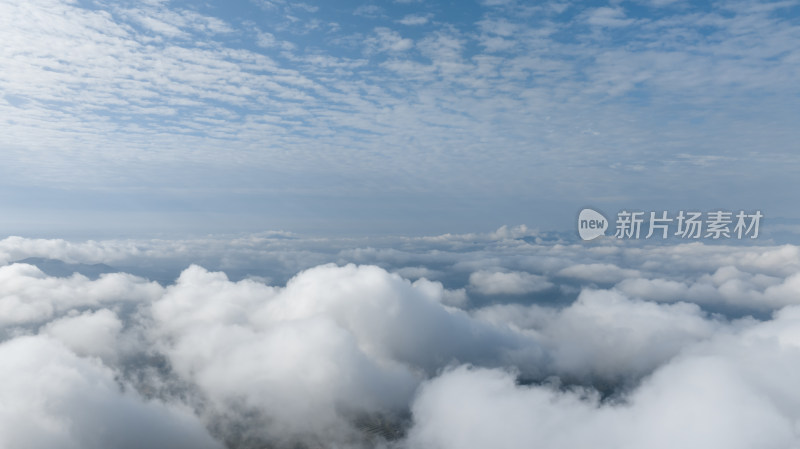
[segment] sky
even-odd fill
[[[402,449],[639,448],[736,449],[800,447],[800,221],[795,192],[800,191],[800,1],[611,0],[594,2],[497,0],[456,1],[120,0],[0,0],[0,447],[40,449],[250,449],[277,448]],[[699,213],[707,227],[699,238],[616,238],[610,230],[623,213]],[[713,239],[712,210],[762,217],[759,230]]]
[[[319,235],[368,235],[488,232],[505,224],[560,231],[572,230],[577,212],[586,205],[609,213],[634,208],[647,211],[689,209],[759,210],[776,222],[796,223],[799,160],[800,5],[793,1],[692,2],[680,0],[585,2],[466,1],[300,2],[273,0],[188,2],[152,0],[143,1],[33,0],[0,1],[0,231],[6,235],[111,237],[250,232],[281,230]]]

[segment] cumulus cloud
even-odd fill
[[[128,274],[120,273],[105,274],[95,281],[77,273],[69,278],[58,278],[45,275],[39,268],[26,264],[13,264],[0,267],[0,327],[41,322],[74,308],[98,306],[105,303],[120,302],[150,302],[160,295],[162,289],[158,284]]]
[[[76,263],[115,260],[128,266],[150,261],[181,266],[190,258],[228,267],[238,278],[193,264],[162,285],[131,274],[113,273],[91,279],[78,273],[62,277],[47,275],[34,265],[17,263],[0,267],[0,359],[0,445],[41,448],[170,446],[247,448],[308,446],[313,447],[562,447],[791,447],[798,442],[794,423],[800,418],[800,396],[794,394],[792,374],[800,361],[797,295],[798,252],[795,246],[737,247],[695,245],[628,247],[611,242],[587,245],[550,241],[528,229],[504,227],[494,233],[362,240],[306,239],[281,234],[191,241],[72,242],[17,239],[4,241],[6,254],[62,257]],[[249,272],[246,266],[264,264],[266,272]],[[740,310],[761,312],[753,318]]]
[[[97,356],[107,360],[112,360],[116,357],[118,350],[117,345],[120,332],[123,327],[123,323],[112,310],[105,309],[94,311],[89,311],[79,314],[74,310],[66,316],[49,322],[40,332],[61,341],[66,346],[78,355],[85,356]]]
[[[145,400],[135,392],[121,389],[113,371],[95,360],[79,357],[51,338],[38,336],[17,338],[0,344],[0,403],[0,443],[3,447],[88,449],[157,447],[222,449],[222,445],[215,441],[192,411],[186,407]]]
[[[703,275],[694,280],[683,280],[632,278],[621,281],[616,288],[629,295],[656,301],[672,301],[681,300],[707,305],[726,305],[758,310],[775,310],[787,305],[800,304],[800,273],[796,273],[784,278],[762,274],[742,271],[734,266],[722,266],[712,273]]]
[[[698,306],[686,302],[666,306],[629,299],[617,293],[605,291],[583,291],[576,302],[563,310],[542,329],[552,347],[553,370],[571,377],[576,376],[585,379],[597,378],[614,381],[627,377],[635,379],[650,372],[677,354],[689,344],[705,340],[715,334],[722,326],[707,318]]]
[[[411,282],[377,267],[348,265],[343,267],[328,265],[307,270],[290,280],[285,288],[275,288],[250,280],[231,282],[223,273],[211,273],[197,266],[185,270],[174,286],[168,287],[163,297],[153,304],[153,337],[178,374],[196,383],[221,409],[239,403],[263,415],[261,439],[268,436],[300,439],[322,435],[340,442],[351,440],[355,420],[362,414],[401,413],[409,402],[419,381],[449,363],[464,362],[501,366],[527,343],[534,358],[538,351],[533,340],[471,318],[465,312],[442,305],[452,301],[441,284],[425,280]]]
[[[735,333],[720,335],[705,343],[690,346],[683,355],[665,364],[633,391],[615,401],[603,401],[595,391],[579,388],[561,388],[557,385],[520,386],[514,372],[461,367],[450,370],[423,385],[413,407],[415,423],[409,434],[409,447],[478,448],[490,446],[505,448],[528,447],[664,448],[673,447],[712,448],[795,447],[800,441],[796,426],[800,411],[800,395],[796,394],[791,373],[800,363],[800,351],[796,332],[788,330],[797,325],[798,309],[794,307],[784,311],[773,322],[750,325]]]

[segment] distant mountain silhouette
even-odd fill
[[[99,263],[95,264],[67,263],[57,259],[31,257],[13,262],[34,265],[47,275],[57,277],[69,277],[75,273],[79,273],[93,280],[98,278],[101,274],[117,272],[118,270],[108,265]]]

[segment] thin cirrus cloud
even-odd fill
[[[162,218],[177,208],[190,217],[199,209],[210,214],[253,210],[232,200],[244,194],[297,222],[303,214],[283,205],[284,198],[307,204],[315,218],[338,224],[355,195],[368,222],[381,216],[380,204],[408,205],[408,215],[431,213],[450,226],[470,213],[459,204],[490,210],[504,220],[544,220],[533,211],[519,212],[542,198],[555,199],[545,210],[569,216],[573,202],[633,202],[670,190],[671,196],[719,207],[732,196],[741,202],[730,207],[779,207],[792,180],[795,104],[788,101],[796,91],[798,32],[791,6],[780,3],[713,5],[703,9],[682,3],[592,8],[499,2],[469,7],[459,16],[427,3],[398,3],[379,10],[367,5],[345,10],[331,6],[264,2],[225,8],[215,4],[40,1],[1,4],[0,86],[4,184],[21,194],[61,192],[68,204],[84,204],[102,216],[104,194],[113,203],[130,202]],[[746,174],[747,184],[709,174],[709,168]],[[27,208],[5,199],[22,214],[37,219]],[[771,157],[753,159],[755,150]]]

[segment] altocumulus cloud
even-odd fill
[[[670,190],[675,198],[696,198],[703,207],[719,207],[711,185],[750,205],[788,213],[796,177],[797,107],[800,31],[793,2],[759,1],[699,4],[661,0],[593,8],[577,3],[473,2],[457,10],[442,2],[399,2],[407,5],[318,5],[281,1],[226,2],[29,0],[0,2],[0,118],[3,158],[0,177],[11,193],[0,205],[20,215],[18,229],[43,221],[31,209],[52,217],[50,207],[70,205],[94,212],[74,220],[93,227],[97,218],[119,227],[146,226],[151,214],[104,218],[109,204],[154,204],[145,212],[179,221],[200,232],[230,228],[192,210],[213,204],[252,222],[241,230],[264,228],[242,195],[292,216],[283,199],[310,201],[326,210],[350,210],[354,196],[372,219],[385,218],[381,203],[417,203],[391,216],[401,232],[419,224],[418,217],[429,214],[455,228],[469,216],[457,203],[481,206],[490,215],[525,220],[519,211],[541,197],[566,205],[581,197],[613,207],[635,204]],[[320,217],[327,225],[353,230],[342,211]],[[592,179],[621,179],[600,196]],[[307,216],[267,225],[299,229]],[[750,181],[711,174],[747,172]],[[553,208],[537,217],[566,212]],[[19,205],[20,197],[42,199]]]
[[[73,242],[12,238],[0,242],[8,263],[0,268],[0,445],[11,447],[54,448],[146,447],[239,448],[292,447],[507,448],[530,447],[657,448],[662,447],[717,448],[792,447],[799,444],[800,392],[792,375],[800,366],[799,252],[795,246],[730,247],[720,246],[625,247],[612,242],[586,246],[548,240],[529,231],[382,239],[311,239],[275,234],[226,239]],[[11,263],[32,256],[59,259],[79,272],[88,263],[120,263],[133,271],[146,262],[187,267],[171,280],[160,284],[130,273],[54,276],[28,263]],[[200,259],[208,268],[189,263]]]

